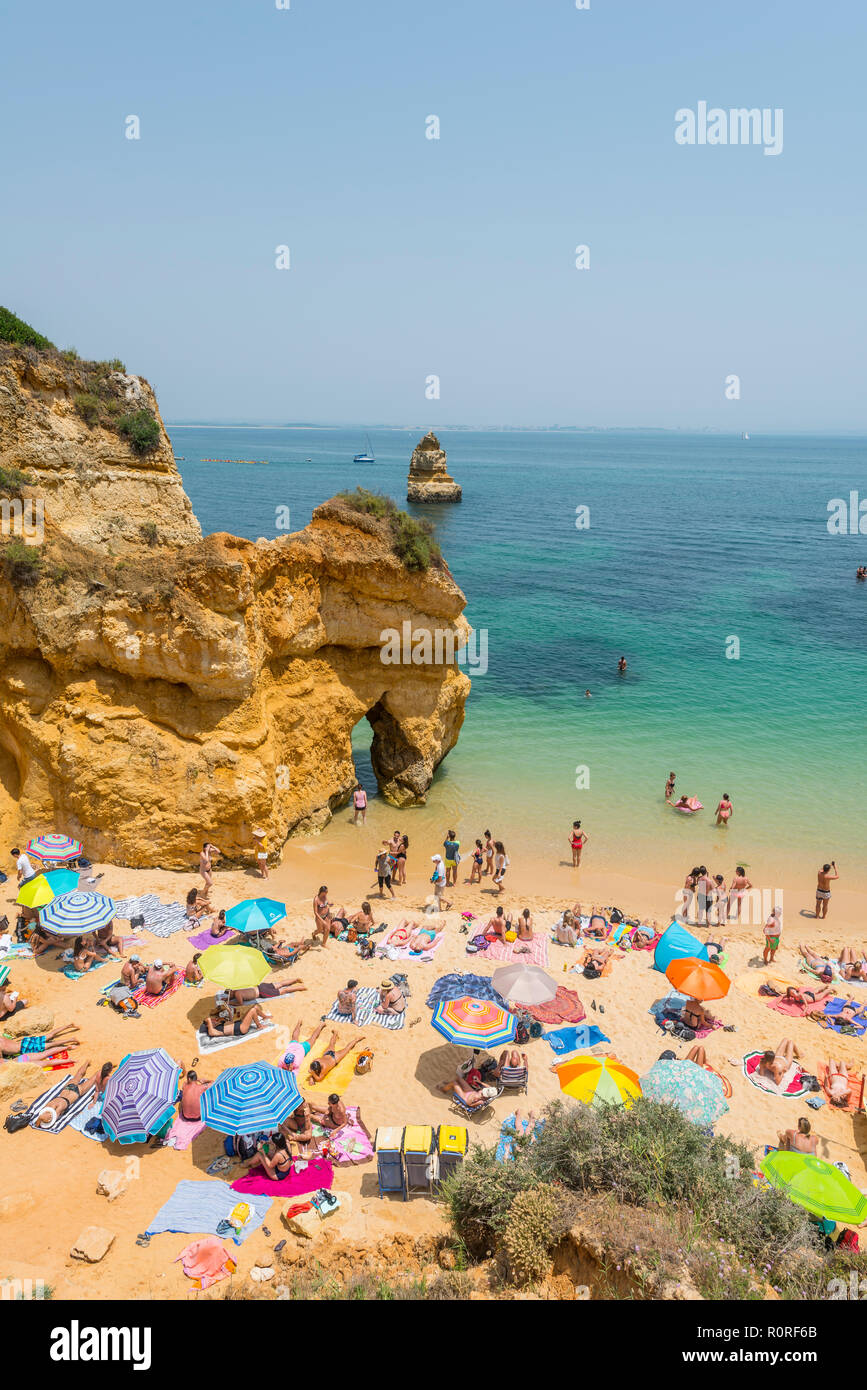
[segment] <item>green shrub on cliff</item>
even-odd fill
[[[0,561],[11,583],[16,587],[32,584],[40,577],[42,569],[42,555],[37,547],[28,546],[18,538],[13,538],[0,551]]]
[[[121,416],[115,424],[119,433],[126,437],[135,453],[144,454],[155,449],[159,442],[160,436],[159,424],[155,416],[148,409],[141,409],[133,413]]]
[[[353,510],[387,522],[391,533],[391,543],[393,551],[409,570],[425,571],[434,563],[441,561],[441,550],[435,539],[432,525],[425,521],[419,522],[397,507],[393,500],[387,496],[358,487],[354,492],[347,491],[337,494],[340,500]]]
[[[38,348],[50,348],[54,345],[45,337],[6,308],[0,305],[0,340],[12,343],[17,343]]]
[[[9,497],[18,497],[22,487],[32,485],[33,479],[23,471],[14,467],[8,468],[0,467],[0,494]]]

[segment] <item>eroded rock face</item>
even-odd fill
[[[408,479],[407,500],[415,502],[461,502],[462,489],[448,473],[446,455],[434,433],[430,431],[418,444],[412,455]]]
[[[17,583],[0,564],[0,826],[8,841],[49,826],[83,839],[91,859],[138,866],[188,867],[205,837],[218,844],[229,859],[250,856],[252,826],[261,824],[278,846],[289,834],[321,827],[348,798],[355,781],[350,739],[353,727],[367,715],[374,728],[372,759],[381,790],[397,806],[423,802],[436,767],[457,741],[470,682],[457,665],[382,664],[382,633],[410,620],[414,629],[453,631],[459,648],[467,638],[463,595],[445,566],[413,573],[395,556],[385,524],[334,501],[319,507],[305,531],[257,544],[220,533],[189,545],[142,550],[112,563],[55,528],[48,507],[44,570],[35,583]]]
[[[99,424],[88,426],[75,403],[91,389],[87,365],[67,361],[59,355],[0,343],[0,469],[19,469],[34,480],[24,495],[42,500],[55,526],[72,539],[89,547],[114,549],[146,543],[141,529],[155,527],[158,543],[173,545],[189,544],[201,539],[201,529],[183,487],[152,389],[142,378],[117,371],[105,375],[117,412],[149,411],[159,423],[159,439],[155,448],[139,456],[122,435]]]

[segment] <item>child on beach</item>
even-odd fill
[[[450,829],[443,844],[446,881],[446,886],[455,886],[458,864],[460,860],[460,843],[456,836],[456,832]]]

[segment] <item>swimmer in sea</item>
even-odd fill
[[[622,656],[618,662],[618,672],[621,674],[625,673],[627,669],[627,662],[626,658]]]
[[[673,770],[669,774],[665,787],[665,798],[666,802],[670,802],[673,795],[675,784],[676,774]]]
[[[723,793],[722,797],[718,805],[716,814],[717,814],[716,825],[727,824],[733,812],[733,805],[727,793]]]

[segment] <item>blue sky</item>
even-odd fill
[[[296,0],[283,12],[270,0],[148,0],[147,4],[41,2],[8,8],[0,22],[3,213],[0,223],[1,300],[61,345],[95,357],[119,356],[152,381],[167,420],[309,421],[339,423],[658,425],[762,430],[867,430],[863,339],[865,316],[864,67],[867,12],[862,0],[726,0],[726,4],[596,0],[583,12],[570,0]],[[755,147],[678,146],[673,113],[702,101],[722,107],[783,108],[784,148],[776,158]],[[728,373],[741,377],[741,400],[725,400]],[[275,270],[275,247],[290,246],[291,270]],[[574,269],[577,244],[590,245],[590,270]],[[141,119],[141,140],[124,138],[128,115]],[[440,400],[425,399],[425,379],[440,376]],[[440,118],[440,140],[425,139],[425,118]]]

